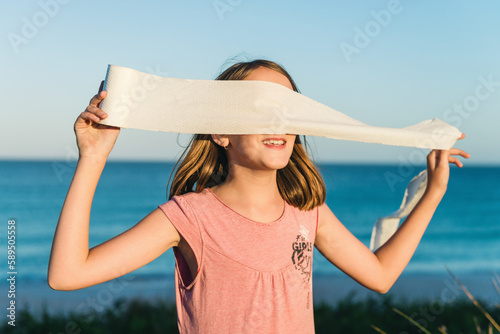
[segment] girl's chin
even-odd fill
[[[266,165],[271,169],[277,170],[285,168],[288,165],[288,161],[275,161]]]

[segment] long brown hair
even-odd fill
[[[210,134],[195,134],[174,167],[175,173],[168,198],[169,200],[174,196],[192,192],[200,192],[205,188],[221,184],[226,178],[229,171],[229,166],[225,150],[214,142]],[[303,136],[304,146],[299,136],[297,136],[294,144],[293,151],[287,166],[277,171],[277,183],[280,194],[286,202],[302,210],[310,210],[324,203],[326,196],[326,188],[322,177],[317,167],[308,156],[306,145],[305,136]],[[259,59],[254,61],[236,63],[221,73],[215,80],[243,80],[254,70],[260,67],[266,67],[286,76],[290,82],[294,91],[299,92],[295,82],[284,68],[276,63],[268,60]]]

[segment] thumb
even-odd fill
[[[436,150],[433,150],[428,154],[427,159],[427,167],[429,171],[433,171],[435,168],[437,156],[436,158]]]

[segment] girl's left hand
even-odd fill
[[[469,158],[471,154],[459,149],[453,148],[449,150],[432,150],[427,157],[427,177],[428,177],[426,193],[431,193],[442,196],[445,194],[449,178],[449,163],[452,163],[461,168],[463,165],[461,161],[456,156],[461,156],[464,158]],[[466,135],[464,134],[458,139],[463,139]]]

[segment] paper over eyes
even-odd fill
[[[109,65],[104,88],[109,93],[101,104],[101,109],[107,113],[108,117],[99,123],[125,128],[184,133],[219,134],[296,134],[398,146],[404,146],[434,149],[450,149],[461,134],[458,129],[436,118],[400,129],[367,125],[327,106],[278,84],[263,81],[235,80],[230,81],[216,80],[191,80],[162,77],[119,66]]]

